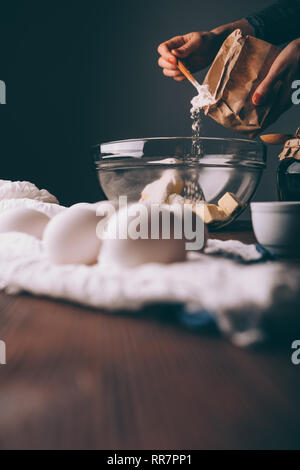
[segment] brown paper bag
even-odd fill
[[[215,100],[215,104],[204,107],[204,112],[225,127],[230,128],[238,132],[251,133],[256,134],[267,126],[270,119],[271,121],[271,104],[256,106],[252,104],[252,96],[259,83],[264,79],[276,57],[279,53],[280,49],[262,40],[249,36],[244,36],[241,31],[238,29],[227,37],[220,49],[204,80]]]
[[[287,158],[293,158],[299,160],[300,160],[300,138],[289,139],[285,144],[284,147],[279,157],[280,160],[283,160]]]

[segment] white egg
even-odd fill
[[[53,203],[46,203],[44,202],[25,198],[27,199],[6,199],[0,200],[0,214],[8,210],[20,208],[34,209],[45,214],[51,218],[63,211],[66,210],[66,207]]]
[[[118,201],[110,201],[106,200],[104,201],[100,201],[93,203],[82,202],[74,204],[70,208],[80,207],[78,208],[85,208],[96,211],[101,207],[106,207],[109,205],[115,209],[113,210],[117,210],[118,208]]]
[[[70,209],[77,208],[84,208],[94,210],[96,210],[92,203],[82,202],[78,203],[77,203],[71,206],[70,205]]]
[[[96,263],[102,241],[96,236],[97,225],[101,219],[95,212],[85,207],[71,207],[53,218],[49,223],[45,231],[43,240],[46,253],[51,260],[57,264],[83,264],[90,265]]]
[[[160,214],[159,219],[151,218],[151,208],[141,204],[133,204],[127,208],[123,208],[109,219],[106,230],[106,234],[99,257],[99,262],[103,265],[130,268],[148,263],[162,263],[164,264],[185,261],[186,257],[187,240],[184,234],[182,212],[182,208],[177,212],[173,213],[169,206],[160,207]],[[202,232],[199,250],[203,248],[205,241],[205,228],[203,222],[199,221]],[[178,239],[175,231],[181,229],[183,235]],[[192,214],[193,220],[197,217]],[[166,224],[161,224],[164,219]],[[156,236],[152,233],[156,230]]]
[[[45,228],[50,220],[50,218],[46,215],[37,210],[25,208],[18,208],[16,209],[8,210],[0,215],[0,233],[13,232],[19,232],[26,233],[40,239],[42,238]]]

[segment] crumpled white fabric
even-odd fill
[[[269,262],[246,264],[250,261],[258,261],[261,257],[254,245],[246,245],[237,241],[209,240],[205,254],[189,253],[187,262],[168,265],[149,264],[133,269],[121,269],[103,267],[99,264],[93,266],[75,265],[57,266],[49,261],[43,249],[43,242],[29,235],[20,233],[0,233],[0,287],[10,293],[26,291],[35,295],[68,300],[84,305],[109,310],[137,310],[146,305],[156,303],[183,303],[191,315],[202,310],[211,312],[221,330],[237,345],[244,346],[254,343],[262,339],[262,321],[267,317],[276,317],[287,311],[297,314],[300,300],[300,271],[296,268],[292,270],[283,263]],[[66,209],[58,205],[31,199],[31,207],[52,215]],[[11,206],[8,201],[0,200],[0,213],[17,203],[15,199],[11,199]],[[244,260],[244,264],[219,256],[225,254]],[[29,199],[19,199],[28,208]]]
[[[5,199],[24,199],[24,198],[36,200],[49,203],[58,203],[57,198],[44,189],[40,190],[32,183],[25,181],[18,181],[0,180],[0,200]]]

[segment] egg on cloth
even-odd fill
[[[121,209],[119,212],[110,217],[105,230],[105,234],[102,247],[99,256],[99,261],[100,265],[113,266],[123,268],[133,268],[140,265],[150,263],[156,263],[167,264],[185,261],[186,257],[187,243],[193,239],[187,239],[183,227],[183,209],[179,208],[175,210],[166,205],[159,207],[159,215],[154,218],[151,207],[141,203],[137,203]],[[200,245],[197,250],[203,249],[206,238],[206,230],[203,222],[199,220],[199,224],[202,235],[200,233]],[[191,220],[195,221],[196,215],[190,211],[192,218]],[[178,230],[182,232],[178,236]]]
[[[96,215],[96,212],[86,207],[80,206],[78,207],[72,207],[55,216],[49,223],[44,234],[43,241],[45,252],[48,257],[53,263],[60,264],[80,264],[91,265],[96,263],[102,241],[97,235],[97,225],[101,220],[101,216]]]
[[[15,232],[19,232],[28,234],[40,239],[42,239],[44,231],[50,219],[47,215],[39,211],[33,209],[25,208],[18,208],[16,209],[7,210],[0,215],[0,233]]]
[[[69,208],[75,208],[77,207],[82,208],[86,208],[95,211],[97,211],[98,215],[102,215],[102,211],[103,211],[103,215],[115,212],[115,210],[118,210],[119,204],[120,203],[116,200],[117,201],[109,200],[102,200],[104,201],[100,201],[93,203],[82,202],[74,204]]]
[[[45,214],[51,218],[67,209],[65,207],[55,203],[48,203],[37,200],[24,198],[26,199],[6,199],[0,200],[0,215],[6,211],[19,208],[23,208],[32,209],[36,210]]]

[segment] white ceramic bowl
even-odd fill
[[[258,242],[264,247],[273,253],[282,256],[289,256],[300,255],[300,202],[284,202],[265,202],[251,203],[252,222],[255,235]]]

